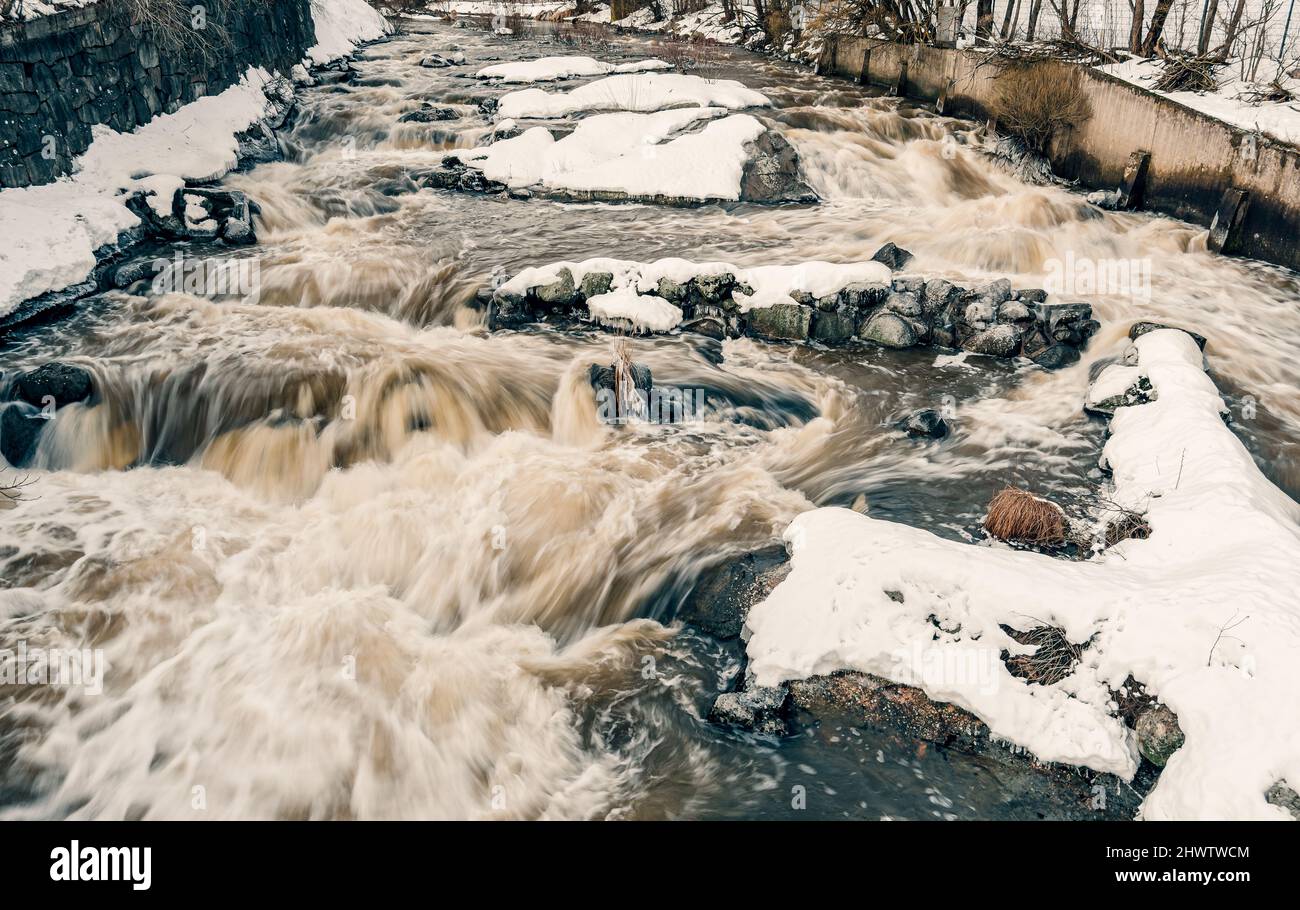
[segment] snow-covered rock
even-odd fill
[[[1292,707],[1300,697],[1300,606],[1291,594],[1300,582],[1300,506],[1269,482],[1219,416],[1224,403],[1204,369],[1198,343],[1181,331],[1157,328],[1135,339],[1141,369],[1158,394],[1157,401],[1116,411],[1102,460],[1114,473],[1112,500],[1143,512],[1153,531],[1148,539],[1125,539],[1091,562],[1066,562],[1038,554],[971,546],[843,509],[821,508],[799,516],[784,533],[792,552],[793,572],[747,617],[749,666],[755,685],[773,686],[789,680],[851,668],[922,688],[929,697],[970,710],[1001,738],[1043,758],[1131,776],[1137,768],[1137,738],[1116,718],[1112,695],[1130,675],[1176,714],[1185,738],[1143,804],[1143,818],[1284,818],[1287,814],[1264,799],[1275,780],[1300,778],[1300,736]],[[1000,626],[1021,630],[1046,623],[1062,628],[1071,642],[1091,642],[1075,672],[1053,685],[1031,684],[1010,674],[998,655],[1015,644]]]
[[[615,75],[586,84],[566,93],[533,88],[510,93],[500,99],[497,114],[503,118],[560,118],[583,112],[628,111],[645,113],[686,106],[721,108],[730,110],[771,106],[771,101],[766,96],[733,80],[713,80],[673,73],[635,73]]]
[[[493,80],[509,84],[553,81],[615,73],[627,73],[671,69],[672,65],[664,61],[651,59],[612,64],[586,56],[552,56],[529,61],[520,61],[496,64],[483,68],[476,73],[476,78]]]

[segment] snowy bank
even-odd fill
[[[159,115],[131,133],[120,133],[104,125],[94,126],[91,147],[73,163],[73,173],[49,184],[0,191],[0,317],[10,314],[25,300],[85,283],[96,266],[96,251],[118,243],[120,235],[140,227],[140,220],[125,204],[135,190],[152,191],[160,200],[186,181],[206,182],[218,179],[238,164],[238,135],[267,114],[269,102],[263,90],[274,77],[261,68],[250,68],[239,83],[216,95],[200,98],[170,114]],[[380,37],[388,30],[383,18],[362,0],[312,0],[318,43],[309,53],[311,61],[324,62],[352,51],[357,42]]]
[[[560,118],[583,112],[616,111],[651,112],[686,106],[725,108],[730,110],[770,106],[770,99],[734,80],[710,80],[696,76],[671,73],[616,74],[565,93],[553,93],[538,89],[527,89],[510,93],[501,98],[497,110],[499,118]]]
[[[364,0],[311,0],[312,15],[315,26],[317,42],[307,53],[308,61],[314,65],[321,65],[351,53],[358,44],[379,39],[388,33],[388,26],[382,15]]]
[[[1300,738],[1293,707],[1300,695],[1300,608],[1293,593],[1300,579],[1300,507],[1270,483],[1223,421],[1224,402],[1203,368],[1203,354],[1189,334],[1162,328],[1135,339],[1136,367],[1155,390],[1154,402],[1117,409],[1101,461],[1113,471],[1115,502],[1142,513],[1153,530],[1149,539],[1122,541],[1091,562],[1067,562],[1032,553],[966,545],[843,509],[821,508],[796,518],[784,535],[792,553],[792,573],[747,618],[750,671],[759,686],[845,669],[860,670],[923,689],[929,697],[970,710],[998,737],[1048,759],[1131,777],[1139,760],[1133,735],[1116,717],[1112,694],[1130,675],[1176,713],[1186,737],[1143,804],[1142,818],[1283,819],[1286,813],[1265,801],[1264,792],[1281,779],[1300,786]],[[1001,626],[1023,631],[1047,624],[1059,626],[1074,643],[1088,643],[1074,672],[1052,685],[1032,684],[1010,674],[999,655],[1025,651]]]
[[[520,61],[496,64],[483,68],[476,73],[476,78],[496,80],[508,84],[563,80],[583,77],[671,69],[673,65],[657,59],[650,59],[614,64],[603,62],[587,56],[552,56],[529,61]]]

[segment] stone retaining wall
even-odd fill
[[[0,27],[0,187],[14,187],[48,182],[69,171],[72,160],[89,147],[92,126],[102,123],[119,131],[130,131],[162,112],[170,112],[203,96],[218,93],[237,82],[250,65],[287,73],[316,41],[309,0],[221,0],[200,5],[176,1],[189,28],[176,34],[133,21],[122,0],[102,0],[86,7]]]

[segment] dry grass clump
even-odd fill
[[[1148,539],[1153,531],[1141,514],[1125,510],[1116,517],[1107,523],[1105,530],[1105,546],[1110,547],[1124,540],[1131,539]]]
[[[1015,487],[1007,487],[995,495],[990,503],[983,524],[984,529],[991,535],[1006,542],[1036,545],[1060,545],[1066,541],[1066,525],[1064,511],[1054,504]]]
[[[1045,154],[1054,136],[1088,120],[1092,115],[1091,105],[1080,87],[1078,71],[1068,66],[1045,62],[1037,62],[1026,65],[1006,67],[997,78],[990,110],[1000,129],[1022,140],[1035,151]]]
[[[1069,641],[1062,629],[1049,625],[1043,625],[1025,632],[1002,626],[1004,632],[1021,644],[1035,647],[1033,653],[1011,656],[1008,651],[1003,653],[1003,660],[1011,674],[1037,684],[1052,685],[1069,675],[1079,661],[1086,644],[1078,645]]]
[[[1214,91],[1217,86],[1213,68],[1215,64],[1223,62],[1212,57],[1169,55],[1165,60],[1161,74],[1153,85],[1156,90],[1169,92],[1178,91],[1207,92]]]

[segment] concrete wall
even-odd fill
[[[309,0],[226,0],[204,4],[203,29],[186,29],[171,38],[148,25],[133,22],[120,0],[101,0],[91,6],[0,27],[0,186],[11,187],[47,182],[68,171],[72,160],[88,148],[93,124],[106,124],[119,131],[129,131],[161,112],[169,112],[204,95],[218,93],[238,81],[250,64],[287,72],[316,41]],[[190,4],[174,0],[189,20]]]
[[[1253,158],[1250,154],[1250,133],[1132,85],[1084,67],[1054,63],[1066,78],[1076,79],[1092,107],[1092,117],[1053,142],[1049,155],[1056,173],[1090,188],[1117,189],[1131,152],[1144,149],[1151,154],[1143,207],[1208,227],[1214,218],[1226,189],[1233,188],[1249,192],[1249,206],[1231,252],[1300,269],[1300,149],[1262,136],[1255,136]],[[829,44],[822,59],[822,71],[879,86],[895,86],[903,74],[902,95],[942,103],[944,114],[982,119],[988,117],[998,73],[982,55],[967,51],[883,43],[871,39],[842,37]]]

